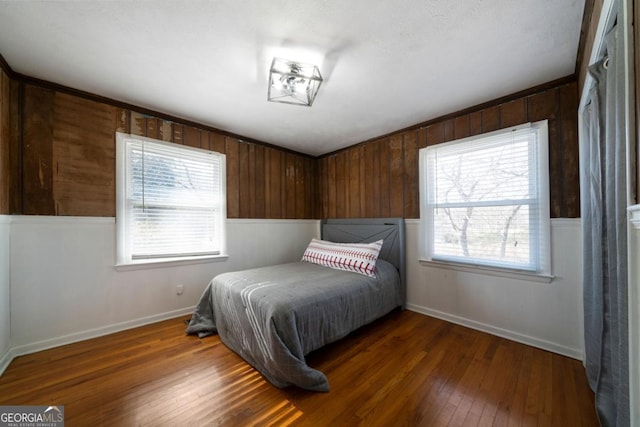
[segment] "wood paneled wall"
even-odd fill
[[[16,167],[21,169],[21,186],[12,190],[19,202],[19,207],[11,213],[32,215],[115,216],[115,132],[119,131],[220,152],[226,154],[227,184],[227,217],[233,218],[312,218],[315,213],[315,159],[264,145],[248,142],[206,129],[186,125],[151,116],[146,116],[131,110],[36,85],[20,83],[23,99],[21,103],[22,129],[20,145],[21,160]]]
[[[320,216],[329,218],[340,217],[394,217],[419,218],[418,150],[423,147],[483,133],[524,123],[547,119],[549,123],[550,184],[551,217],[579,217],[579,180],[577,118],[577,82],[570,82],[513,100],[429,122],[415,129],[403,131],[378,139],[360,144],[318,159],[318,183]]]
[[[133,110],[44,86],[14,81],[2,75],[2,136],[0,148],[11,153],[0,152],[0,168],[9,161],[11,171],[0,173],[0,184],[4,190],[0,199],[0,213],[37,215],[115,216],[115,132],[119,131],[222,152],[227,155],[227,214],[229,218],[287,218],[302,219],[328,217],[419,217],[418,150],[426,146],[532,121],[549,119],[551,217],[579,217],[579,184],[577,126],[577,82],[565,83],[501,103],[490,104],[437,120],[348,148],[316,159],[254,142],[248,142],[202,127],[197,127],[142,114]]]
[[[11,122],[10,118],[11,100],[11,80],[4,71],[0,67],[0,214],[8,214],[10,211],[10,179],[10,128]]]

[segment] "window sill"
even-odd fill
[[[492,276],[510,278],[530,281],[542,283],[551,283],[556,276],[546,274],[542,274],[526,271],[505,269],[501,268],[466,264],[451,262],[429,260],[419,259],[420,264],[432,267],[465,272],[470,273],[483,274]]]
[[[114,267],[117,271],[125,271],[172,267],[185,265],[200,264],[204,263],[225,261],[228,259],[228,255],[212,255],[210,256],[189,257],[183,258],[159,259],[145,260],[127,263],[116,264]]]

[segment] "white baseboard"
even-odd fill
[[[13,352],[11,348],[9,348],[0,358],[0,377],[2,374],[16,356]]]
[[[518,333],[465,318],[425,307],[419,306],[412,304],[407,304],[407,309],[419,313],[460,325],[484,332],[524,344],[559,354],[582,361],[583,359],[583,353],[581,350],[567,347],[559,344]]]
[[[36,342],[16,347],[10,348],[0,359],[0,374],[1,376],[15,357],[21,356],[56,347],[86,340],[146,325],[187,315],[193,313],[195,306],[185,308],[163,313],[105,326]]]
[[[14,358],[20,356],[68,344],[102,336],[170,319],[188,315],[193,312],[194,307],[186,308],[128,321],[76,333],[11,348],[0,357],[0,376],[4,372]],[[443,312],[412,304],[408,304],[406,309],[419,313],[484,332],[504,338],[580,360],[584,360],[582,351],[514,332]]]

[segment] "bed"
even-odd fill
[[[368,275],[324,266],[304,261],[220,274],[209,283],[196,307],[187,329],[187,333],[202,336],[218,333],[222,342],[260,372],[268,381],[280,388],[293,385],[312,391],[329,391],[328,379],[323,373],[306,365],[305,357],[308,353],[336,340],[398,308],[404,308],[405,298],[404,223],[401,218],[379,219],[330,219],[321,221],[321,240],[344,244],[361,244],[382,241],[374,271]]]

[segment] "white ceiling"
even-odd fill
[[[12,1],[0,0],[0,52],[15,72],[212,126],[229,132],[312,155],[323,154],[574,73],[585,0],[298,0]],[[312,108],[266,102],[268,69],[273,56],[318,64],[325,80]]]

